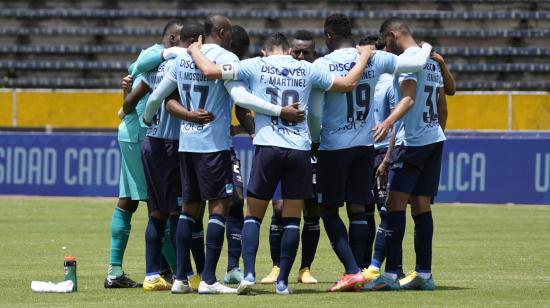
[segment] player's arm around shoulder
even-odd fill
[[[416,79],[404,79],[401,83],[400,90],[401,88],[401,99],[392,113],[382,122],[378,124],[372,129],[375,142],[381,142],[386,136],[390,128],[400,119],[411,109],[415,102],[416,92]]]
[[[369,59],[374,55],[374,50],[372,46],[366,45],[364,46],[357,46],[358,53],[360,55],[355,65],[348,73],[345,77],[337,76],[335,77],[332,85],[329,90],[336,92],[350,92],[355,88],[365,69]]]
[[[443,82],[446,96],[447,95],[452,96],[455,94],[456,90],[456,86],[454,78],[447,66],[444,59],[441,55],[434,51],[432,51],[431,56],[430,56],[432,60],[436,61],[440,67],[443,79]]]
[[[446,97],[446,92],[444,88],[439,88],[437,103],[438,121],[443,131],[445,131],[448,114],[447,104]]]
[[[139,83],[125,98],[122,107],[122,111],[125,115],[130,113],[134,111],[136,106],[139,102],[151,89],[147,82],[143,78]]]
[[[202,46],[202,36],[199,36],[198,41],[193,43],[187,48],[187,52],[191,55],[195,63],[196,67],[202,71],[205,76],[209,79],[222,79],[222,65],[214,63],[203,54],[201,50]]]

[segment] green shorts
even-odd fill
[[[121,163],[121,169],[119,183],[119,198],[129,198],[133,200],[148,200],[147,188],[141,156],[141,141],[137,143],[131,142],[119,141],[119,144],[122,156]]]

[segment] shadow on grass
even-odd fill
[[[467,290],[471,290],[472,288],[463,287],[449,286],[442,286],[438,285],[434,291],[454,291]]]
[[[472,288],[461,287],[451,286],[445,286],[437,285],[434,291],[427,291],[427,292],[431,292],[446,291],[456,291],[467,290],[471,290]],[[426,292],[422,290],[407,290],[403,289],[398,292]]]
[[[312,289],[293,289],[292,292],[292,294],[317,294],[321,293],[326,294],[327,292],[326,290]]]

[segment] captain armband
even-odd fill
[[[222,75],[221,75],[223,80],[231,80],[235,79],[236,75],[236,65],[233,63],[227,63],[221,65],[221,69]]]

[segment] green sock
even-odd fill
[[[111,225],[111,235],[110,258],[110,262],[109,275],[118,277],[123,274],[122,267],[122,263],[124,254],[128,241],[131,228],[131,221],[132,213],[129,213],[117,207],[116,207],[113,213]]]
[[[176,260],[175,249],[172,244],[171,239],[170,228],[170,224],[168,223],[167,222],[165,230],[165,234],[162,249],[162,253],[164,256],[170,267],[172,272],[176,274]]]
[[[123,275],[123,273],[122,266],[118,265],[110,265],[109,268],[108,275],[110,276],[119,277]]]

